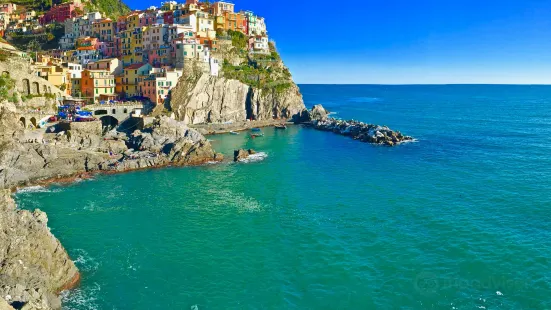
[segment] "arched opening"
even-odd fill
[[[24,117],[22,117],[19,119],[24,128],[26,128],[26,121]]]
[[[109,131],[113,129],[118,126],[119,122],[117,119],[111,116],[107,115],[100,118],[104,132]]]
[[[33,82],[32,85],[32,93],[38,95],[40,94],[39,83],[37,82]]]
[[[30,95],[30,81],[27,79],[23,79],[22,81],[23,85],[22,94],[25,95]]]
[[[34,118],[33,116],[30,120],[30,122],[33,127],[33,128],[37,128],[37,124],[35,116]]]
[[[52,94],[50,93],[53,93],[51,91],[51,87],[50,86],[46,87],[48,88],[48,93]]]
[[[116,114],[116,109],[112,109],[112,114]]]
[[[104,115],[108,114],[107,110],[96,110],[94,113],[94,115]]]
[[[128,112],[127,108],[124,109],[124,114],[127,114]]]
[[[47,86],[45,85],[44,84],[42,88],[43,90],[42,89],[43,94],[49,93],[47,91]]]

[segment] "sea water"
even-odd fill
[[[80,288],[63,294],[64,309],[551,309],[551,86],[332,86],[300,85],[307,106],[322,104],[337,117],[385,125],[419,140],[393,148],[370,145],[330,133],[290,125],[287,130],[264,129],[265,137],[252,139],[245,134],[212,136],[213,146],[229,158],[236,148],[253,148],[263,155],[246,163],[226,163],[189,168],[172,168],[105,176],[64,187],[36,188],[15,195],[21,209],[39,208],[47,212],[52,232],[59,238],[83,274]]]

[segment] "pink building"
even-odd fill
[[[139,17],[139,26],[142,27],[150,26],[156,23],[156,16],[154,13],[150,12],[146,12]]]
[[[39,24],[44,25],[54,22],[62,23],[66,20],[75,17],[78,15],[74,10],[77,9],[83,10],[80,5],[76,5],[71,2],[69,3],[64,3],[59,5],[55,5],[48,11],[44,15],[39,18]]]
[[[148,51],[148,63],[155,67],[162,66],[167,66],[171,64],[171,46],[167,45],[163,45],[158,48],[149,50]]]
[[[4,4],[0,4],[0,12],[5,13],[11,14],[12,13],[17,9],[17,5],[12,3],[6,3]]]

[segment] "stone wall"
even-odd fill
[[[59,96],[63,96],[63,91],[62,91],[46,80],[35,75],[31,64],[19,57],[12,57],[5,61],[0,61],[0,74],[11,77],[15,82],[15,90],[24,96],[29,95],[38,95],[53,94]]]

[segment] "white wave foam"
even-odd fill
[[[411,139],[413,140],[408,140],[399,142],[398,144],[414,143],[418,143],[420,141],[417,139]]]
[[[19,188],[17,189],[17,193],[32,193],[47,192],[51,192],[51,190],[45,187],[41,186],[28,186],[30,187]]]
[[[93,310],[100,309],[100,306],[96,303],[101,290],[101,286],[97,283],[94,283],[92,286],[82,287],[69,291],[65,291],[61,292],[61,297],[63,305],[63,309],[70,310],[83,310],[81,309]]]
[[[253,154],[244,159],[240,159],[239,162],[246,163],[257,162],[262,161],[268,157],[268,154],[264,152],[258,152],[260,153]]]
[[[350,97],[349,102],[362,103],[370,103],[382,101],[381,100],[380,98],[372,97],[357,97],[355,98],[351,98]]]
[[[75,250],[76,254],[76,259],[74,259],[74,262],[77,267],[82,270],[88,272],[94,271],[98,270],[99,266],[99,263],[83,249],[77,249]]]

